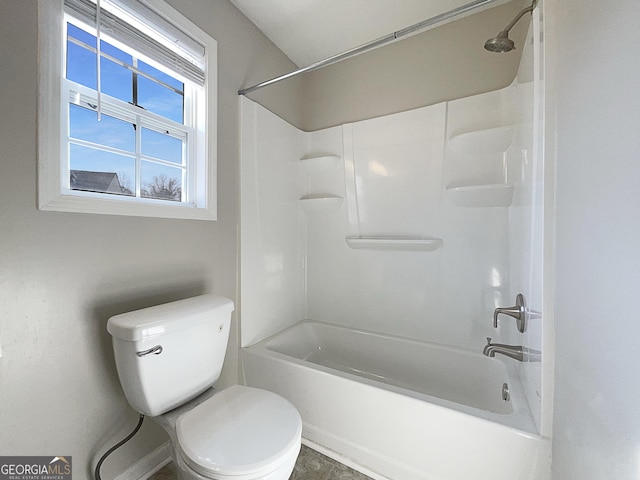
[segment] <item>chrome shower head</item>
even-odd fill
[[[496,36],[486,41],[484,45],[485,49],[491,52],[504,53],[514,50],[516,48],[514,43],[508,36],[508,34],[511,29],[526,13],[532,12],[535,6],[535,0],[534,3],[517,14],[515,18],[509,23],[507,27]]]

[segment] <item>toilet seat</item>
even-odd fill
[[[302,423],[299,413],[287,400],[271,392],[239,385],[234,385],[215,394],[207,400],[179,417],[176,423],[176,431],[179,448],[183,458],[187,465],[201,475],[213,479],[251,480],[262,477],[276,470],[290,460],[292,456],[297,456],[300,446]]]

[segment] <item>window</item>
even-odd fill
[[[161,0],[57,0],[40,3],[39,76],[38,205],[41,210],[50,210],[199,219],[216,219],[216,100],[216,42]]]

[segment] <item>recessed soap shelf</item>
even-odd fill
[[[316,213],[337,211],[343,203],[343,197],[335,195],[322,193],[324,194],[311,194],[303,196],[299,200],[300,204],[307,214],[312,214]]]
[[[389,235],[364,235],[360,236],[347,236],[345,240],[349,247],[356,249],[400,250],[425,251],[432,251],[437,249],[443,245],[443,240],[437,237],[415,236]]]
[[[449,146],[453,152],[474,156],[496,153],[502,153],[508,150],[512,142],[514,126],[504,126],[500,127],[480,130],[463,133],[452,136],[449,140]]]
[[[321,155],[311,155],[300,158],[301,164],[307,173],[312,176],[328,174],[336,169],[342,157],[332,154],[323,154]]]
[[[469,185],[450,187],[446,188],[446,194],[448,198],[454,205],[466,207],[509,207],[512,203],[514,189],[514,185],[504,184],[487,184],[485,185]]]

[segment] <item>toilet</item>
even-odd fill
[[[108,320],[107,329],[112,336],[114,352],[119,379],[128,402],[137,411],[150,417],[167,431],[172,444],[172,457],[182,480],[287,480],[292,473],[301,445],[302,421],[296,408],[285,399],[271,392],[237,384],[223,389],[211,388],[220,376],[228,342],[233,301],[211,294],[192,298],[114,316]]]

